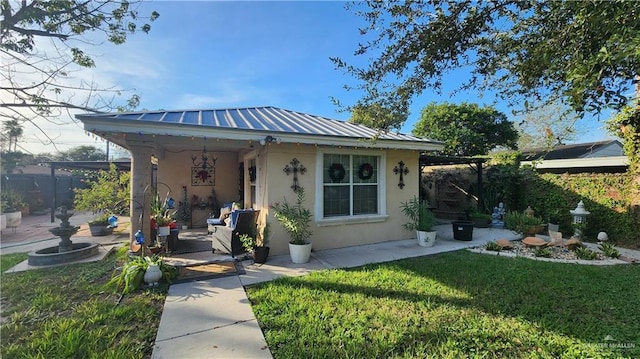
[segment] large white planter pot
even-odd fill
[[[152,264],[153,265],[149,265],[149,266],[145,272],[143,279],[149,286],[154,286],[158,285],[159,280],[162,278],[162,272],[159,267],[158,265]]]
[[[416,231],[417,235],[418,244],[423,247],[431,247],[434,245],[436,237],[437,232],[435,231],[428,232],[422,231]]]
[[[6,216],[6,226],[8,227],[15,228],[20,226],[21,222],[22,214],[19,210],[15,212],[9,212],[5,214]]]
[[[293,244],[289,243],[290,256],[293,263],[306,263],[309,261],[312,245],[311,243],[301,245]]]
[[[0,215],[0,230],[2,230],[6,229],[7,225],[7,221],[6,214],[4,214],[4,213]]]
[[[169,236],[170,232],[170,226],[160,226],[162,227],[158,227],[158,236]]]

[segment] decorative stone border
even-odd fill
[[[640,252],[638,252],[638,257],[636,258],[630,256],[622,255],[617,259],[610,258],[590,260],[576,259],[563,259],[555,258],[537,257],[530,255],[522,255],[513,250],[508,249],[504,249],[500,251],[494,251],[486,250],[483,246],[479,247],[468,248],[467,250],[476,253],[514,258],[516,257],[548,262],[564,263],[588,265],[608,265],[631,264],[640,264]],[[598,252],[597,245],[590,243],[583,243],[590,249]]]

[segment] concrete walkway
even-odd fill
[[[510,240],[520,238],[517,234],[508,230],[488,228],[484,229],[474,228],[472,241],[454,241],[451,224],[437,226],[438,236],[434,246],[429,248],[420,247],[415,239],[411,240],[393,241],[376,244],[313,252],[310,261],[304,264],[293,264],[288,255],[270,256],[266,264],[254,264],[251,260],[238,263],[244,270],[244,274],[202,281],[190,282],[172,285],[167,296],[154,347],[152,358],[272,358],[271,354],[244,290],[245,286],[252,285],[284,276],[296,276],[305,275],[313,271],[325,269],[357,267],[365,264],[385,262],[406,258],[423,256],[476,246],[502,238]],[[201,252],[190,256],[192,261],[206,261],[213,254]]]

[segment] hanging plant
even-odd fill
[[[358,174],[358,178],[362,180],[369,180],[373,175],[374,171],[373,166],[369,163],[364,163],[359,166]]]
[[[329,176],[334,183],[336,183],[341,182],[344,178],[346,173],[344,168],[342,164],[338,163],[333,163],[329,168],[328,170]]]

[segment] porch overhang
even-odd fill
[[[219,151],[235,147],[240,148],[247,147],[251,144],[259,144],[266,136],[271,136],[277,139],[279,143],[285,143],[324,146],[336,146],[360,148],[393,149],[404,149],[428,152],[441,150],[444,146],[442,142],[424,139],[409,140],[377,139],[361,137],[354,137],[293,133],[277,131],[254,129],[221,128],[173,123],[148,123],[142,124],[138,121],[134,121],[106,119],[76,115],[84,124],[84,129],[115,144],[128,149],[130,141],[138,141],[152,142],[159,148],[176,145],[186,148],[191,141],[195,149],[202,146],[202,141],[193,141],[197,139],[207,141],[207,146],[213,146],[210,150],[215,150],[219,146]],[[218,145],[213,141],[225,141]]]

